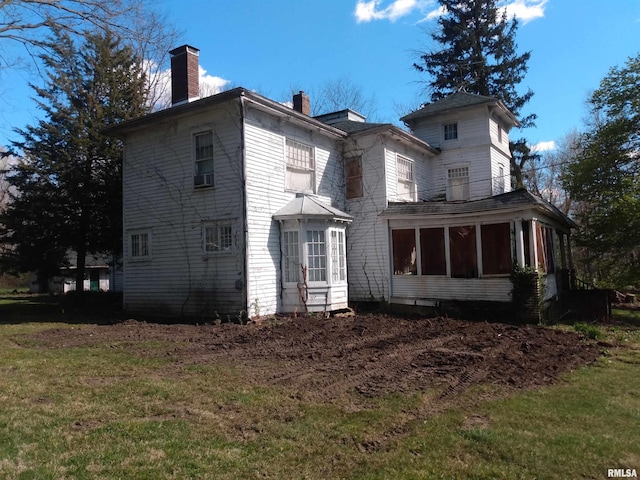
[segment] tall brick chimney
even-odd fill
[[[299,91],[299,93],[293,95],[293,109],[297,111],[306,115],[310,115],[310,99],[308,95],[306,95],[303,91]]]
[[[199,50],[189,45],[184,45],[170,51],[171,59],[171,77],[172,105],[188,102],[199,98]]]

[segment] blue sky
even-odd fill
[[[203,80],[217,88],[224,84],[249,88],[278,101],[286,101],[293,87],[311,92],[326,82],[346,79],[361,87],[365,96],[375,96],[376,111],[371,121],[398,122],[398,105],[416,106],[425,99],[419,83],[427,78],[412,68],[418,52],[432,47],[428,31],[436,27],[437,4],[435,0],[198,0],[155,0],[159,9],[165,10],[182,34],[181,42],[200,48],[200,63],[204,73]],[[538,114],[537,127],[523,132],[530,143],[546,145],[559,140],[572,130],[581,128],[586,113],[585,100],[611,67],[624,64],[627,58],[640,53],[640,0],[509,0],[499,3],[521,19],[517,39],[519,52],[532,51],[529,70],[520,88],[531,88],[536,94],[522,112]],[[32,95],[26,85],[27,75],[21,72],[0,77],[0,92],[5,99],[0,106],[0,145],[15,137],[10,127],[22,127],[38,115],[29,99]]]

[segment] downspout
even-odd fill
[[[249,240],[247,210],[247,188],[246,181],[247,175],[245,133],[245,100],[244,91],[239,95],[240,103],[241,129],[241,162],[242,166],[241,170],[242,174],[241,182],[242,194],[242,218],[244,234],[244,253],[242,290],[244,301],[243,309],[246,313],[247,319],[249,318],[249,280],[248,276],[249,268],[248,242]]]

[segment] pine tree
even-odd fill
[[[432,102],[461,90],[500,99],[520,120],[522,127],[534,127],[535,113],[520,118],[522,109],[534,94],[530,89],[524,94],[519,94],[516,88],[522,81],[526,73],[530,52],[518,54],[515,40],[518,24],[517,18],[508,19],[505,10],[500,14],[495,0],[438,0],[445,13],[438,20],[438,29],[430,35],[437,45],[431,52],[420,53],[420,63],[414,63],[414,69],[429,74],[431,79],[426,84]],[[522,169],[532,155],[524,140],[512,141],[512,173],[515,177],[517,186],[523,186]]]
[[[147,111],[144,75],[139,61],[134,56],[130,47],[121,45],[118,39],[108,33],[87,34],[82,45],[76,45],[66,33],[58,32],[50,46],[50,52],[42,56],[47,72],[46,87],[33,86],[45,118],[19,132],[23,139],[13,145],[23,153],[23,160],[12,172],[10,180],[18,191],[2,219],[5,240],[12,245],[11,256],[16,270],[34,269],[49,276],[69,248],[77,253],[76,285],[80,291],[84,277],[86,253],[108,253],[116,255],[121,252],[122,147],[120,142],[101,133],[106,126],[142,115]]]

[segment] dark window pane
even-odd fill
[[[416,254],[415,229],[402,229],[400,230],[392,230],[393,258],[393,269],[395,275],[417,275]]]
[[[420,229],[421,270],[423,275],[446,275],[446,269],[444,228],[428,228],[426,229]]]
[[[511,247],[510,223],[502,223],[498,224],[482,225],[481,230],[483,270],[483,274],[510,274],[512,266]]]
[[[461,227],[450,227],[449,231],[450,237],[451,277],[458,278],[470,278],[477,277],[476,231],[474,226],[465,226]]]

